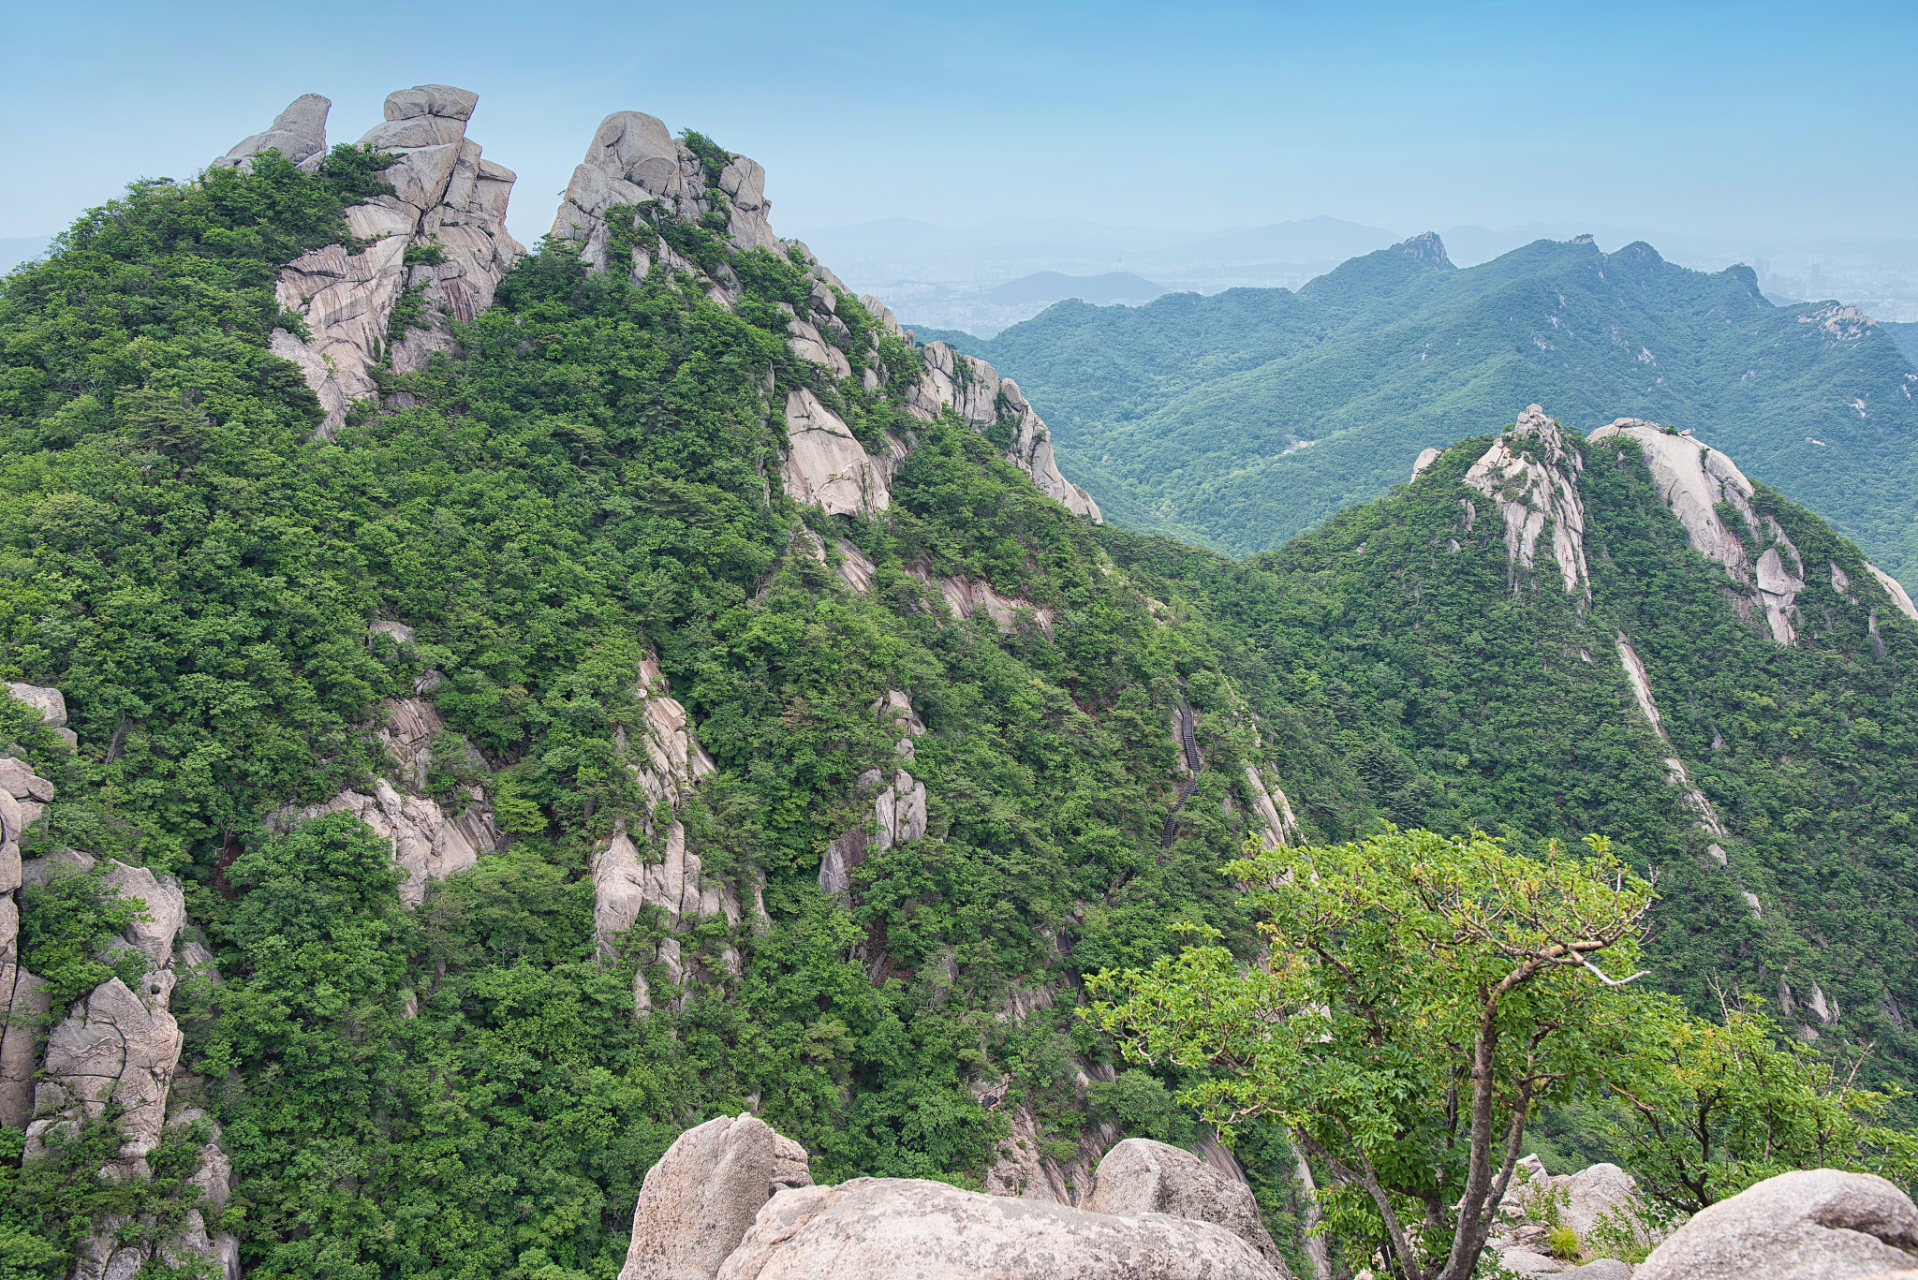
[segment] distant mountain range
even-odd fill
[[[1501,427],[1517,405],[1535,401],[1584,432],[1622,416],[1680,425],[1736,455],[1749,473],[1828,518],[1899,579],[1918,586],[1918,529],[1912,518],[1918,469],[1918,365],[1888,327],[1839,302],[1773,306],[1748,266],[1707,274],[1672,265],[1642,242],[1607,255],[1590,239],[1538,242],[1473,268],[1441,269],[1428,260],[1436,245],[1425,239],[1355,258],[1298,290],[1238,288],[1210,297],[1176,293],[1138,309],[1064,302],[988,341],[957,331],[919,330],[921,341],[941,338],[1012,376],[1049,422],[1062,467],[1093,493],[1110,519],[1243,555],[1277,547],[1351,504],[1377,497],[1406,478],[1419,450]]]
[[[1165,285],[1168,290],[1213,294],[1232,287],[1299,287],[1344,261],[1403,240],[1405,233],[1326,216],[1208,232],[1104,226],[1081,219],[1004,218],[953,229],[907,218],[817,229],[800,237],[835,262],[855,288],[885,297],[906,322],[988,336],[1038,311],[990,301],[984,293],[1001,283],[1046,271],[1081,277],[1127,270]],[[1533,222],[1511,227],[1455,226],[1440,232],[1454,262],[1463,267],[1481,264],[1541,239],[1566,240],[1589,234],[1601,249],[1613,250],[1637,241],[1658,245],[1667,260],[1708,272],[1743,263],[1753,268],[1761,291],[1775,302],[1838,296],[1882,321],[1918,322],[1918,239],[1865,236],[1778,238],[1680,234],[1645,226]]]

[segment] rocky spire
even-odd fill
[[[718,207],[726,213],[730,237],[738,248],[784,248],[766,222],[771,203],[764,198],[764,168],[744,156],[731,154],[715,176],[707,174],[701,157],[673,136],[662,120],[642,112],[624,111],[603,119],[556,212],[549,239],[582,243],[582,260],[599,269],[606,265],[607,215],[614,207],[656,205],[672,217],[695,222]],[[651,264],[635,263],[635,273],[641,277]]]
[[[483,158],[481,146],[464,135],[478,95],[451,86],[429,85],[394,92],[385,100],[385,121],[359,140],[398,157],[381,175],[396,192],[347,209],[345,218],[355,239],[372,242],[357,253],[335,244],[303,255],[283,269],[276,293],[282,305],[305,318],[310,337],[304,341],[285,329],[271,335],[271,350],[298,365],[327,412],[319,434],[331,439],[352,403],[378,395],[370,370],[388,359],[397,373],[421,369],[434,351],[450,349],[449,322],[467,322],[490,306],[500,278],[525,251],[503,225],[515,174]],[[402,333],[389,332],[394,307],[411,291],[424,303],[423,325]],[[305,103],[326,103],[316,95],[306,95],[275,122],[276,129]],[[324,154],[322,134],[313,160]],[[235,154],[259,141],[249,138]]]

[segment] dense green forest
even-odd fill
[[[1585,447],[1592,601],[1510,576],[1497,519],[1459,529],[1460,478],[1493,437],[1457,444],[1414,484],[1250,561],[1074,518],[958,417],[907,414],[922,357],[843,293],[834,300],[849,377],[793,354],[788,319],[823,316],[804,257],[735,247],[715,225],[632,210],[602,272],[562,242],[519,263],[486,310],[423,373],[380,372],[386,407],[364,406],[332,442],[298,369],[268,353],[277,266],[310,246],[348,241],[341,210],[378,190],[381,156],[341,146],[310,176],[271,156],[188,183],[140,183],[0,284],[0,676],[64,690],[77,751],[10,706],[3,727],[60,795],[30,834],[29,859],[64,845],[176,875],[221,979],[189,978],[172,997],[186,1040],[176,1092],[218,1122],[236,1186],[222,1219],[252,1276],[612,1278],[623,1259],[638,1180],[685,1126],[750,1108],[812,1151],[815,1179],[904,1174],[978,1185],[1015,1107],[1032,1115],[1045,1156],[1063,1165],[1097,1126],[1191,1142],[1177,1074],[1128,1069],[1075,1009],[1084,975],[1172,954],[1185,924],[1211,926],[1241,956],[1258,944],[1226,866],[1256,828],[1246,766],[1274,766],[1309,840],[1338,840],[1396,825],[1500,834],[1521,854],[1598,830],[1660,884],[1649,951],[1661,987],[1705,1007],[1714,982],[1758,993],[1816,980],[1841,1013],[1806,1029],[1839,1054],[1872,1040],[1871,1080],[1908,1079],[1918,861],[1908,816],[1918,763],[1918,628],[1895,613],[1853,547],[1778,493],[1760,496],[1810,565],[1800,643],[1781,649],[1728,603],[1722,570],[1692,552],[1629,440]],[[765,918],[682,920],[683,979],[647,958],[671,925],[654,913],[609,949],[594,934],[593,852],[650,817],[625,745],[643,726],[638,669],[653,652],[717,768],[678,814],[709,876],[763,887]],[[282,830],[274,814],[374,782],[382,702],[422,691],[478,757],[447,749],[424,788],[449,806],[481,787],[512,840],[402,907],[390,847],[347,815]],[[19,1275],[60,1275],[96,1213],[179,1212],[191,1144],[156,1150],[152,1181],[101,1189],[101,1129],[23,1161],[18,1130],[0,1144],[0,1230],[23,1242]],[[876,451],[889,432],[906,443],[882,512],[830,517],[780,491],[781,403],[807,388]],[[861,822],[860,775],[898,760],[873,705],[903,689],[926,726],[910,768],[929,790],[927,835],[867,858],[843,899],[817,887],[826,846]],[[20,963],[70,974],[62,1004],[102,979],[84,955],[126,921],[102,889],[24,890]],[[1678,753],[1731,828],[1729,868],[1707,860],[1611,647],[1622,628],[1646,659]],[[1239,1146],[1281,1240],[1294,1241],[1290,1150],[1264,1130]],[[921,575],[967,575],[1047,613],[953,618]],[[1173,719],[1188,700],[1205,766],[1168,832],[1184,782]],[[654,267],[636,280],[633,254],[667,245],[709,275]],[[874,566],[868,592],[837,571],[854,549]],[[1826,586],[1825,560],[1842,565],[1863,605]],[[369,636],[374,620],[404,620],[411,643]],[[654,1007],[634,1007],[642,964]]]
[[[1354,259],[1294,292],[1239,288],[1214,296],[1170,295],[1138,309],[1065,302],[986,341],[962,333],[919,331],[989,361],[1046,411],[1062,466],[1097,495],[1108,517],[1129,528],[1170,535],[1238,556],[1276,548],[1354,503],[1372,500],[1407,478],[1417,453],[1500,427],[1531,401],[1586,432],[1622,416],[1686,426],[1833,524],[1908,587],[1918,587],[1918,539],[1907,498],[1918,478],[1918,361],[1859,313],[1828,303],[1773,307],[1744,266],[1709,275],[1672,265],[1642,242],[1605,255],[1590,243],[1541,241],[1470,269],[1443,269],[1395,249]]]

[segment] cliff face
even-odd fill
[[[116,1181],[150,1181],[156,1174],[148,1159],[172,1132],[186,1132],[205,1117],[191,1102],[176,1096],[183,1036],[171,1009],[175,987],[186,976],[216,979],[204,947],[188,935],[184,889],[176,877],[67,849],[22,861],[19,847],[56,797],[55,787],[15,756],[0,757],[0,988],[0,1125],[25,1130],[25,1155],[31,1159],[112,1111],[120,1140],[101,1176]],[[107,959],[133,959],[133,965],[70,1002],[57,1022],[46,982],[24,967],[18,928],[20,895],[65,877],[95,875],[105,892],[137,906],[140,912],[105,949]],[[240,1280],[238,1241],[213,1227],[231,1194],[231,1169],[214,1125],[184,1179],[200,1193],[177,1227],[159,1230],[153,1218],[111,1214],[95,1221],[79,1248],[73,1280],[100,1280],[131,1275],[150,1262],[207,1265],[224,1280]],[[58,690],[11,685],[14,697],[39,708],[48,726],[65,732],[65,701]]]

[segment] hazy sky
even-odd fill
[[[1577,220],[1746,236],[1869,233],[1918,237],[1917,77],[1918,3],[1571,4],[1505,0],[1458,4],[1043,4],[641,3],[370,5],[104,3],[20,6],[0,22],[14,52],[0,86],[0,237],[53,232],[139,175],[188,176],[307,91],[332,98],[331,141],[353,140],[379,120],[384,94],[415,83],[454,83],[481,94],[470,134],[520,176],[509,224],[529,244],[548,227],[557,195],[604,114],[634,108],[700,131],[766,165],[775,227],[785,232],[900,215],[957,225],[1008,213],[1201,230],[1326,214],[1396,229]]]

